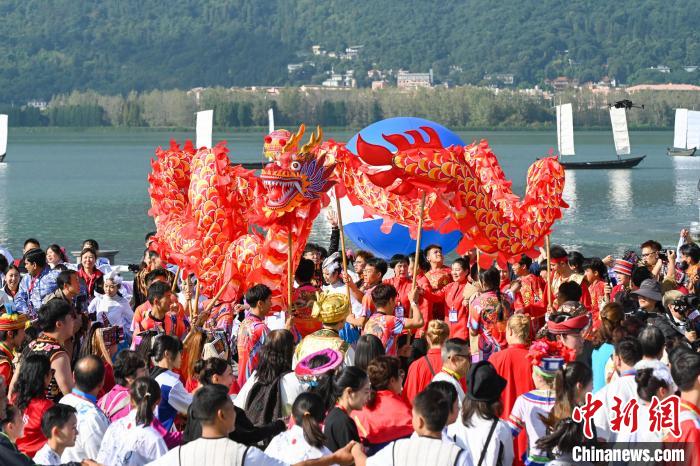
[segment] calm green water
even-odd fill
[[[11,129],[6,164],[0,164],[0,241],[19,256],[23,240],[30,236],[38,237],[43,246],[55,242],[74,251],[84,238],[96,238],[103,249],[117,249],[121,251],[117,258],[118,263],[136,262],[142,254],[144,233],[153,229],[153,222],[147,214],[149,203],[146,178],[150,168],[149,161],[158,145],[166,146],[171,138],[181,141],[195,134],[186,132],[155,132],[115,130],[43,130]],[[553,242],[577,248],[587,255],[619,252],[652,237],[669,246],[675,244],[679,229],[698,219],[697,185],[700,174],[700,158],[670,158],[665,153],[666,146],[672,143],[672,132],[634,132],[630,135],[634,154],[647,154],[646,158],[639,167],[629,170],[568,172],[565,198],[572,205],[555,228]],[[522,195],[527,168],[537,156],[546,155],[557,140],[554,132],[519,131],[515,132],[468,132],[460,134],[465,141],[484,138],[489,140],[516,192]],[[606,159],[614,158],[612,135],[608,132],[581,132],[576,134],[577,160]],[[250,133],[216,133],[214,140],[227,140],[233,161],[259,161],[263,134]],[[314,238],[324,244],[328,227],[321,218],[317,222]],[[325,136],[348,141],[352,132],[331,132]]]

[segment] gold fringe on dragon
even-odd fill
[[[212,296],[221,286],[228,285],[220,300],[228,302],[239,300],[246,289],[256,283],[264,283],[273,290],[273,309],[286,309],[288,235],[291,230],[293,263],[298,264],[315,219],[329,201],[328,192],[335,184],[338,195],[347,195],[353,204],[362,206],[366,214],[382,216],[387,228],[393,223],[407,224],[415,236],[421,197],[425,193],[424,227],[438,229],[444,232],[459,230],[464,234],[457,251],[463,253],[476,246],[481,251],[484,264],[496,259],[502,264],[523,254],[535,255],[555,220],[561,217],[564,170],[555,157],[540,158],[528,169],[526,193],[522,200],[512,192],[498,161],[486,142],[443,148],[438,135],[430,127],[421,127],[428,139],[415,130],[383,137],[397,148],[394,152],[357,138],[357,155],[350,152],[343,143],[322,140],[321,129],[313,133],[306,144],[301,144],[304,133],[303,124],[295,135],[285,130],[273,131],[264,140],[264,153],[270,160],[258,176],[238,165],[231,165],[225,143],[196,150],[188,142],[182,150],[173,142],[169,150],[157,150],[149,178],[152,207],[149,212],[154,218],[158,232],[152,246],[164,259],[197,276],[203,294]]]

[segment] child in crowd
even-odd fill
[[[43,465],[62,465],[61,456],[66,448],[75,446],[77,435],[78,433],[76,411],[74,407],[63,404],[56,404],[47,410],[44,414],[41,421],[41,428],[44,435],[47,439],[47,443],[37,452],[33,459],[35,463]]]
[[[22,413],[19,409],[11,405],[9,405],[6,410],[5,417],[0,420],[0,433],[4,434],[14,445],[18,438],[22,437],[23,434],[24,424]]]
[[[309,459],[314,459],[333,454],[324,444],[326,439],[321,427],[325,416],[323,401],[319,395],[312,393],[302,393],[296,399],[292,407],[292,414],[295,424],[288,430],[274,437],[270,444],[264,452],[269,456],[275,458],[286,463],[292,464]]]
[[[154,412],[160,401],[161,395],[161,389],[156,381],[148,377],[140,377],[135,380],[130,388],[130,401],[132,409],[128,415],[111,424],[105,433],[97,459],[98,463],[108,466],[142,466],[157,459],[168,451],[165,442],[159,432],[151,425],[154,419]]]

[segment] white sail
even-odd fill
[[[687,118],[687,143],[686,148],[689,149],[696,148],[700,149],[700,111],[688,111]]]
[[[687,140],[688,124],[688,110],[683,108],[677,108],[675,114],[674,135],[674,139],[673,148],[681,148],[685,149]]]
[[[203,147],[212,148],[213,121],[213,110],[204,110],[196,113],[196,147],[199,148]]]
[[[558,151],[560,155],[575,155],[573,127],[572,105],[568,103],[566,104],[556,106],[557,124],[557,131]]]
[[[0,156],[6,154],[7,147],[8,133],[8,115],[2,114],[0,117]]]
[[[624,108],[618,108],[612,107],[610,110],[611,121],[616,152],[618,156],[630,154],[631,150],[626,117],[626,112]]]
[[[274,111],[271,107],[268,111],[268,113],[269,133],[272,133],[275,129],[274,115]]]

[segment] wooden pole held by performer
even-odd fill
[[[171,292],[173,292],[174,293],[176,289],[178,280],[179,278],[180,271],[180,267],[178,265],[177,267],[174,276],[173,281],[171,285]]]
[[[233,278],[233,274],[222,286],[218,291],[211,301],[206,305],[208,306],[204,309],[204,313],[206,313],[210,312],[213,307],[214,307],[225,290],[232,280]]]
[[[550,243],[550,235],[545,236],[546,259],[547,263],[547,273],[546,292],[548,307],[552,308],[552,295],[551,291],[552,283],[551,259],[550,250],[551,250]]]
[[[425,191],[422,191],[422,195],[421,199],[419,213],[420,211],[417,236],[413,270],[412,273],[412,290],[416,289],[416,284],[419,262],[421,243],[423,222],[424,218],[424,212],[425,200],[426,196]]]
[[[292,242],[292,237],[291,226],[288,232],[288,240],[287,244],[288,248],[287,255],[288,268],[287,279],[287,290],[288,310],[290,314],[293,308],[292,303],[293,274],[293,265]]]
[[[193,309],[191,307],[190,312],[190,321],[193,321],[196,317],[199,312],[199,305],[200,287],[199,282],[197,282],[195,290],[195,305]]]
[[[341,211],[340,201],[336,190],[335,194],[336,206],[336,211],[340,236],[340,242],[342,258],[342,262],[343,270],[344,274],[347,274],[347,259],[344,233],[344,229]],[[346,292],[348,299],[349,303],[351,298],[350,292],[350,288],[346,285]]]

